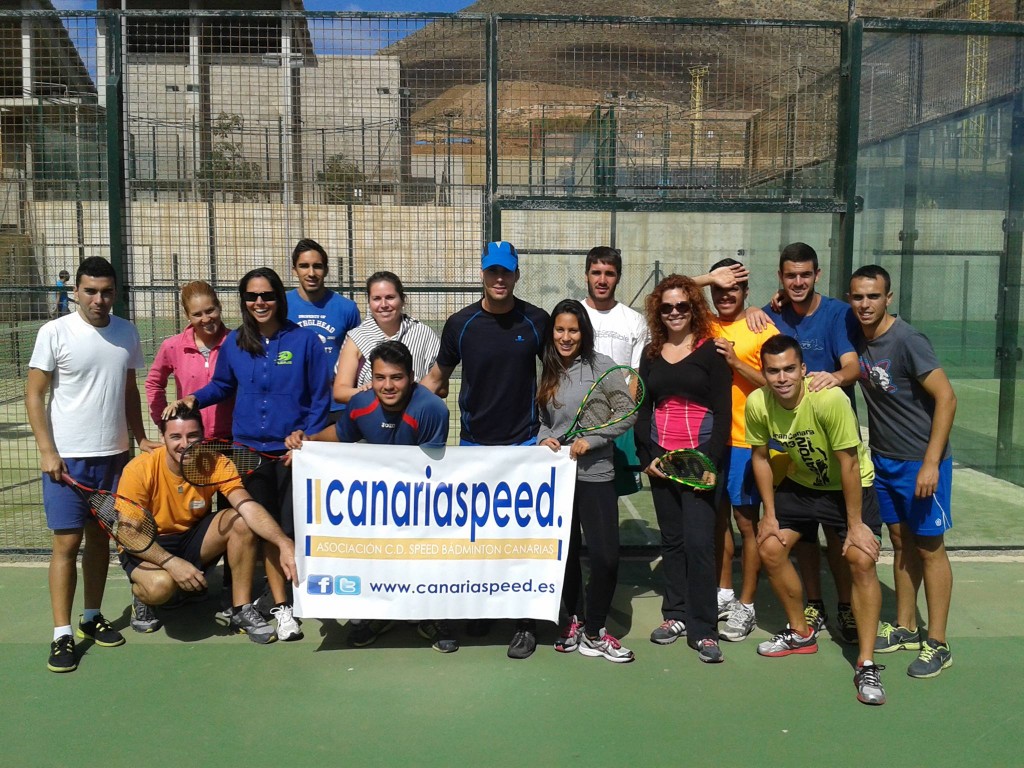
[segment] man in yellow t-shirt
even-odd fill
[[[854,678],[858,701],[879,706],[886,701],[879,668],[872,660],[881,603],[881,589],[875,569],[880,547],[881,522],[877,496],[873,487],[874,469],[860,438],[858,423],[846,395],[840,389],[809,390],[800,342],[790,336],[777,335],[762,345],[762,371],[768,384],[750,395],[745,409],[747,441],[751,444],[754,476],[765,507],[757,538],[762,563],[789,622],[788,627],[757,647],[760,655],[771,657],[817,652],[816,631],[806,622],[800,578],[789,558],[793,547],[803,537],[816,534],[819,525],[833,530],[842,545],[842,555],[850,567],[853,584],[853,602],[859,649],[857,668]],[[786,478],[774,489],[768,453],[769,441],[781,443],[792,460]]]
[[[200,410],[180,405],[175,415],[159,424],[163,445],[130,461],[123,471],[118,493],[152,511],[159,533],[153,545],[140,554],[121,553],[121,563],[132,583],[133,603],[131,626],[136,632],[155,632],[162,624],[151,607],[167,602],[178,589],[194,593],[206,589],[204,570],[225,553],[234,576],[229,626],[237,633],[247,635],[251,641],[264,645],[277,639],[275,631],[251,605],[251,587],[259,537],[279,547],[284,572],[294,583],[296,576],[294,545],[262,505],[253,500],[237,477],[210,487],[196,488],[182,478],[181,457],[187,447],[204,436]],[[212,500],[219,490],[233,507],[212,513]],[[216,472],[228,478],[236,474],[225,456]]]
[[[760,562],[757,551],[756,528],[760,503],[751,468],[751,449],[746,440],[744,411],[748,395],[766,383],[761,373],[760,350],[765,341],[779,332],[773,324],[760,331],[752,331],[746,323],[748,283],[745,279],[728,288],[713,283],[709,289],[717,314],[713,333],[717,349],[732,369],[732,422],[726,457],[721,470],[717,491],[716,546],[716,564],[719,573],[718,618],[727,622],[719,634],[723,639],[735,642],[745,639],[755,629],[756,617],[754,606]],[[741,535],[742,545],[741,555],[742,585],[738,596],[734,594],[732,576],[734,545],[731,521],[734,517]],[[735,259],[726,258],[713,265],[710,271],[743,265]]]

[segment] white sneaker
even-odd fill
[[[733,642],[741,641],[750,635],[756,626],[756,618],[754,609],[741,603],[736,602],[727,619],[725,626],[720,632],[720,638]]]
[[[727,599],[723,599],[720,593],[717,598],[718,620],[720,622],[726,620],[735,607],[739,602],[735,597]]]
[[[298,622],[293,615],[293,609],[291,605],[282,605],[271,608],[271,614],[277,621],[277,635],[280,640],[285,641],[293,641],[302,639],[303,634]]]
[[[580,636],[579,651],[581,655],[593,657],[602,657],[612,662],[619,663],[628,663],[634,661],[634,655],[632,651],[622,646],[618,639],[609,634],[602,627],[597,638],[589,638],[584,631]]]

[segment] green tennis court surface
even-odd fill
[[[59,675],[46,671],[45,658],[51,633],[45,567],[0,565],[0,588],[5,620],[0,627],[5,718],[0,726],[3,766],[325,766],[521,766],[588,765],[776,766],[791,765],[862,766],[887,762],[909,766],[1021,766],[1019,735],[1024,725],[1019,688],[1024,656],[1024,565],[1005,556],[954,562],[956,583],[949,631],[955,665],[934,680],[912,680],[904,674],[911,652],[879,657],[889,701],[879,709],[857,703],[852,685],[851,650],[822,635],[817,655],[774,659],[757,657],[754,645],[784,623],[769,589],[762,581],[758,603],[759,629],[743,643],[724,644],[725,664],[702,665],[682,641],[664,648],[649,643],[647,634],[660,619],[654,562],[625,562],[610,627],[638,657],[626,666],[552,650],[555,626],[541,625],[541,645],[530,660],[511,662],[504,655],[512,624],[502,621],[482,641],[461,636],[462,650],[447,656],[430,650],[410,625],[400,625],[367,649],[351,650],[344,643],[346,630],[332,622],[305,621],[305,640],[259,647],[240,636],[227,636],[212,620],[216,599],[161,613],[167,629],[145,637],[125,630],[129,642],[118,649],[86,648],[77,672]],[[123,575],[112,568],[104,611],[121,629],[127,626],[128,585]],[[885,614],[892,613],[893,593],[884,588]],[[891,585],[891,567],[883,564],[879,574]]]

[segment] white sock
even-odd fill
[[[749,610],[751,614],[756,614],[755,610],[754,605],[753,603],[749,604],[742,604],[745,608],[749,609]]]
[[[718,599],[719,603],[725,603],[733,601],[735,597],[734,589],[718,588]]]
[[[83,612],[83,622],[87,623],[94,620],[96,616],[100,614],[100,609],[94,609],[86,608]]]
[[[54,641],[58,640],[61,636],[66,635],[72,635],[73,631],[70,625],[55,627],[53,631],[53,639]]]

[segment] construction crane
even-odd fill
[[[989,55],[989,41],[987,36],[979,35],[969,35],[966,40],[966,56],[964,102],[965,107],[980,103],[986,98]],[[985,141],[985,114],[976,112],[966,119],[963,130],[962,153],[964,157],[982,159]],[[987,21],[990,17],[990,0],[969,0],[968,5],[969,19],[977,21]]]
[[[704,91],[705,87],[705,81],[709,74],[709,66],[701,65],[688,68],[691,78],[690,107],[693,118],[692,158],[698,158],[703,156],[703,122],[705,97]]]

